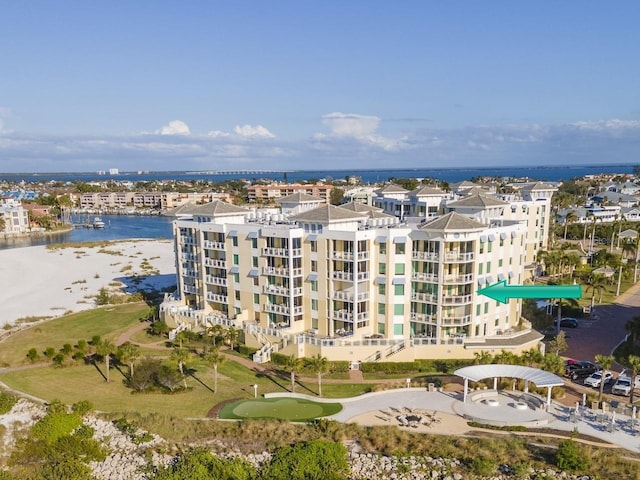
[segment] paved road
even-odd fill
[[[564,328],[569,348],[565,355],[572,358],[588,360],[593,361],[596,354],[611,354],[616,347],[626,338],[625,324],[635,316],[640,316],[640,282],[618,297],[614,304],[603,306],[596,305],[595,310],[596,318],[581,319],[579,328]]]

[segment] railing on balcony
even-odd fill
[[[444,304],[461,304],[470,303],[472,300],[472,295],[468,294],[469,295],[443,295],[442,300]]]
[[[419,260],[438,261],[440,257],[440,256],[439,252],[424,252],[414,251],[412,254],[412,259],[415,260]]]
[[[361,292],[356,295],[352,292],[346,291],[335,291],[331,293],[331,297],[333,300],[337,300],[350,302],[357,301],[365,301],[369,299],[369,292]]]
[[[473,274],[464,274],[462,275],[445,275],[443,279],[445,283],[468,283],[473,282]]]
[[[353,261],[354,259],[361,260],[365,260],[369,259],[369,251],[362,251],[357,253],[345,251],[333,251],[330,258],[335,260],[348,261]]]
[[[446,251],[444,258],[447,261],[472,261],[474,258],[474,253],[472,252],[463,253],[454,251]]]
[[[458,326],[467,325],[471,323],[471,315],[465,315],[467,316],[455,317],[441,317],[441,326]]]
[[[226,268],[226,260],[207,258],[205,256],[204,262],[205,266],[217,268]]]
[[[263,311],[271,313],[279,314],[284,315],[299,315],[303,313],[303,306],[298,306],[290,307],[286,305],[280,305],[269,303],[263,304]]]
[[[186,277],[190,277],[194,278],[197,276],[195,270],[191,269],[185,269],[182,273],[182,275]]]
[[[337,271],[333,271],[332,274],[332,278],[338,280],[349,281],[353,281],[355,277],[356,281],[363,281],[369,279],[369,272],[359,272],[354,276],[353,272]]]
[[[206,296],[207,300],[213,302],[227,304],[228,300],[228,296],[219,294],[211,293],[213,292],[208,292]]]
[[[263,267],[262,271],[264,275],[271,275],[282,276],[287,277],[291,275],[296,276],[302,276],[302,268],[275,267]]]
[[[268,294],[272,294],[284,296],[291,296],[289,295],[299,296],[303,294],[303,290],[301,287],[289,288],[283,286],[275,285],[265,285],[263,288],[263,293]]]
[[[416,292],[411,294],[411,300],[416,301],[426,302],[433,303],[437,303],[437,295],[429,293],[418,293]]]
[[[227,286],[227,278],[225,277],[221,277],[209,275],[205,275],[205,283],[213,285],[222,286]]]
[[[197,257],[195,254],[182,251],[181,252],[181,257],[183,260],[190,261],[196,261]]]
[[[429,314],[413,313],[411,313],[411,321],[422,323],[428,323],[435,324],[436,320],[434,316]]]
[[[183,287],[183,291],[188,294],[193,294],[197,293],[197,289],[195,285],[191,285],[185,284]]]
[[[412,275],[412,279],[417,281],[430,282],[437,282],[438,280],[438,275],[435,273],[429,273],[413,272]]]
[[[180,242],[181,244],[194,246],[196,245],[196,241],[194,237],[190,236],[182,236],[179,238],[181,238]]]
[[[207,249],[220,250],[225,250],[225,243],[223,242],[216,242],[208,240],[203,241],[203,248]]]

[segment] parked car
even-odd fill
[[[569,328],[576,328],[580,325],[579,324],[578,320],[575,318],[565,317],[560,320],[560,327]],[[555,320],[553,325],[557,326],[557,320]]]
[[[616,381],[611,390],[612,394],[619,395],[629,396],[631,391],[631,378],[624,376],[620,376]]]
[[[566,376],[574,380],[587,377],[601,369],[597,365],[591,362],[585,361],[580,361],[573,364],[568,365],[565,371],[565,376]]]
[[[608,371],[603,372],[601,371],[597,371],[592,374],[584,380],[584,385],[590,386],[595,388],[599,388],[603,380],[605,385],[609,383],[613,380],[613,376],[612,372]]]

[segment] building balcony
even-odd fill
[[[369,272],[360,272],[355,275],[351,272],[339,271],[333,271],[332,274],[332,278],[336,280],[349,281],[354,281],[354,277],[358,281],[363,281],[369,279]]]
[[[198,256],[196,254],[189,252],[181,251],[181,252],[180,256],[183,261],[188,261],[192,262],[196,261]]]
[[[209,258],[205,258],[204,261],[204,265],[208,267],[221,268],[226,269],[226,260],[215,259]]]
[[[430,282],[437,283],[438,281],[438,275],[434,273],[427,273],[413,272],[412,275],[412,280],[426,282]]]
[[[462,326],[471,324],[471,314],[466,316],[458,317],[444,317],[440,320],[442,326]]]
[[[355,315],[352,311],[342,310],[336,310],[331,313],[331,319],[346,322],[363,321],[368,319],[368,312],[360,312]]]
[[[263,304],[263,311],[265,312],[272,313],[289,316],[290,315],[301,315],[303,312],[303,306],[298,306],[290,307],[286,305],[280,305],[269,303],[265,303],[267,304]]]
[[[443,279],[444,284],[445,283],[472,283],[474,280],[474,275],[472,274],[465,274],[461,275],[445,275]]]
[[[415,251],[413,252],[412,253],[412,259],[415,260],[438,261],[441,255],[437,252],[423,252]]]
[[[185,284],[183,287],[183,292],[186,294],[196,294],[197,292],[197,288],[195,285],[191,285]]]
[[[184,277],[197,278],[197,276],[198,276],[196,271],[192,269],[186,269],[182,271],[182,276]]]
[[[225,249],[225,243],[223,242],[215,242],[207,240],[206,239],[203,243],[203,247],[204,249],[217,250],[224,251]]]
[[[284,257],[282,258],[289,257],[290,252],[292,256],[298,257],[302,255],[302,249],[290,249],[282,248],[266,247],[261,250],[263,256]]]
[[[418,293],[416,292],[411,294],[411,300],[416,301],[432,303],[437,303],[438,300],[437,295],[429,293]]]
[[[330,258],[334,260],[345,261],[361,260],[365,260],[369,259],[369,252],[367,251],[358,252],[356,255],[352,252],[344,251],[332,251]]]
[[[471,303],[472,299],[472,294],[466,295],[443,295],[442,300],[443,304],[462,304]]]
[[[218,303],[227,304],[228,302],[228,296],[214,293],[208,292],[206,296],[207,301]]]
[[[334,300],[352,302],[356,301],[357,302],[369,300],[369,292],[361,292],[356,295],[351,291],[339,290],[341,291],[335,291],[331,293],[330,297]]]
[[[206,275],[205,278],[205,283],[218,286],[227,286],[227,277],[214,276],[210,275]]]
[[[434,316],[433,315],[416,313],[411,313],[411,321],[417,322],[421,323],[436,324],[436,320]]]
[[[448,262],[468,262],[474,260],[474,253],[472,252],[463,253],[454,251],[447,251],[444,256],[444,260]]]
[[[302,276],[302,268],[275,267],[263,267],[262,271],[264,275],[272,275],[284,277],[295,276]]]
[[[190,236],[180,236],[180,242],[183,246],[184,245],[196,246],[197,243],[195,238]]]
[[[272,294],[284,296],[289,296],[291,295],[296,296],[300,296],[303,294],[303,290],[301,287],[291,288],[286,287],[277,285],[265,285],[263,288],[263,294]]]

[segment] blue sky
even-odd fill
[[[0,172],[123,170],[207,170],[241,168],[289,169],[539,165],[544,164],[640,163],[640,2],[552,1],[523,2],[503,1],[258,1],[33,1],[3,3],[0,26]]]

